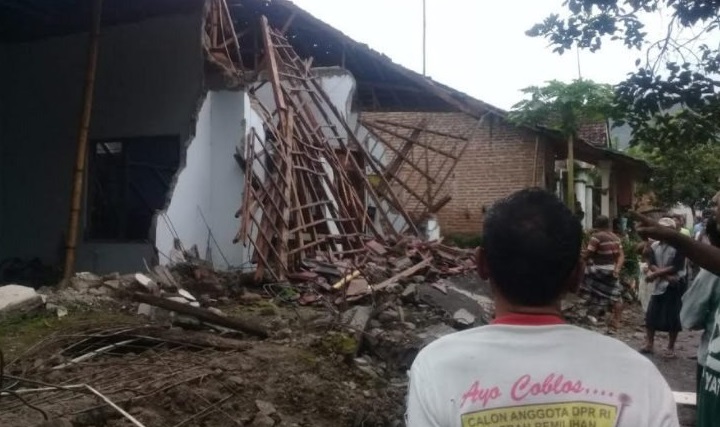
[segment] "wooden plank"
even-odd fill
[[[363,124],[386,133],[406,141],[411,141],[407,136],[398,133],[384,126],[374,122],[363,122]],[[436,152],[444,156],[452,158],[457,160],[457,156],[434,147],[430,144],[424,144],[417,141],[412,141],[416,145]]]
[[[132,294],[132,299],[136,301],[194,317],[204,322],[228,328],[261,338],[265,338],[269,337],[269,333],[264,327],[257,323],[248,320],[219,315],[205,309],[147,294],[136,292]]]
[[[447,195],[436,203],[428,207],[428,213],[434,214],[438,212],[452,200],[452,196],[448,195]]]
[[[283,98],[282,93],[279,89],[281,85],[277,60],[269,25],[266,16],[261,16],[261,27],[264,45],[266,50],[265,53],[268,69],[273,87],[273,94],[275,99],[276,107],[282,112],[286,111],[287,107]],[[281,123],[280,127],[283,128],[285,118],[281,112],[280,116]]]
[[[409,129],[417,130],[434,135],[446,137],[462,141],[469,141],[469,137],[455,135],[447,133],[426,128],[426,126],[405,124],[405,123],[391,121],[383,119],[373,119],[372,122]]]
[[[334,115],[343,127],[348,135],[355,143],[358,148],[362,151],[366,158],[371,158],[365,147],[358,141],[347,123],[317,81],[312,80],[309,82],[313,85],[316,92],[324,102],[324,104]],[[403,209],[399,201],[392,192],[389,192],[390,199],[395,201],[395,207],[411,229],[415,235],[419,235],[420,233],[409,214]],[[368,192],[371,196],[378,207],[382,207],[382,202],[370,184],[365,176],[362,176],[366,183]],[[331,122],[319,99],[315,99],[315,103],[320,112],[324,117],[326,121]],[[379,167],[370,161],[370,167],[380,178],[387,185],[388,183],[381,174]],[[397,233],[392,226],[392,222],[387,222],[393,228],[389,231],[396,235]],[[339,141],[341,148],[348,149],[343,142]],[[354,156],[350,158],[355,163]],[[377,210],[382,212],[382,208]]]
[[[378,291],[388,287],[396,283],[399,279],[411,276],[417,272],[430,265],[432,260],[428,258],[401,272],[396,274],[390,278],[376,285],[371,285],[370,287],[372,291]]]

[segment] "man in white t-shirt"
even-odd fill
[[[494,293],[496,317],[492,325],[471,329],[441,338],[421,351],[411,367],[406,417],[408,427],[562,427],[585,426],[608,427],[679,427],[673,395],[665,380],[651,362],[626,345],[612,338],[565,324],[561,316],[560,303],[563,294],[577,290],[582,268],[579,258],[582,238],[581,226],[570,211],[552,194],[538,189],[522,190],[497,204],[489,211],[484,223],[483,248],[478,250],[478,270],[483,279],[489,280]]]

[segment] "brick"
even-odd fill
[[[555,148],[541,137],[537,153],[537,165],[534,167],[536,135],[532,132],[509,124],[500,119],[488,120],[477,129],[477,119],[462,113],[392,112],[363,113],[363,117],[370,120],[381,119],[415,126],[424,118],[428,118],[428,129],[459,135],[471,134],[471,140],[457,165],[453,174],[449,177],[439,198],[447,194],[453,198],[437,215],[442,234],[476,234],[482,232],[483,208],[488,209],[497,200],[523,188],[532,187],[536,179],[538,186],[545,187],[545,175],[554,172]],[[425,195],[426,180],[406,166],[398,174],[417,192]],[[442,136],[423,134],[422,142],[439,149],[452,146],[453,140]],[[406,206],[411,214],[419,214],[422,206],[411,196],[406,195],[400,199],[408,202]],[[435,172],[441,169],[441,163],[446,158],[430,154],[430,170]],[[424,158],[425,149],[417,146],[412,153],[416,159]],[[405,129],[399,132],[409,136],[410,131]],[[389,140],[397,147],[402,142]],[[402,188],[395,189],[403,195]],[[535,167],[537,176],[532,176]]]

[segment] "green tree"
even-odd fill
[[[701,43],[704,38],[716,38],[720,32],[720,1],[696,0],[565,0],[568,16],[553,14],[527,32],[532,37],[545,37],[560,55],[574,47],[598,51],[607,39],[623,42],[627,47],[642,52],[642,57],[636,60],[636,69],[616,88],[617,118],[626,121],[633,129],[633,144],[644,142],[664,149],[680,145],[702,145],[720,140],[720,81],[716,78],[720,70],[720,50],[716,43],[709,45]],[[663,12],[671,17],[665,36],[659,40],[648,40],[642,20]]]
[[[695,145],[692,149],[677,147],[662,149],[654,145],[641,143],[629,149],[629,153],[645,160],[652,166],[653,172],[649,180],[641,185],[639,192],[653,195],[657,204],[661,207],[670,208],[679,203],[695,208],[705,208],[709,205],[710,199],[716,192],[716,188],[720,177],[720,145],[712,144]]]
[[[535,86],[529,87],[521,90],[527,97],[513,107],[508,117],[514,122],[523,125],[543,127],[558,131],[567,141],[567,169],[568,173],[567,192],[567,202],[570,209],[575,210],[574,178],[574,141],[577,137],[577,133],[583,123],[594,122],[607,119],[612,107],[613,92],[609,85],[599,84],[589,80],[577,79],[570,83],[566,83],[554,80],[541,87]]]

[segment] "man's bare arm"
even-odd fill
[[[651,219],[636,213],[631,213],[632,217],[642,224],[637,229],[638,233],[642,236],[666,242],[680,251],[689,259],[696,264],[716,275],[720,275],[720,249],[694,240],[668,227],[661,226],[656,222]]]

